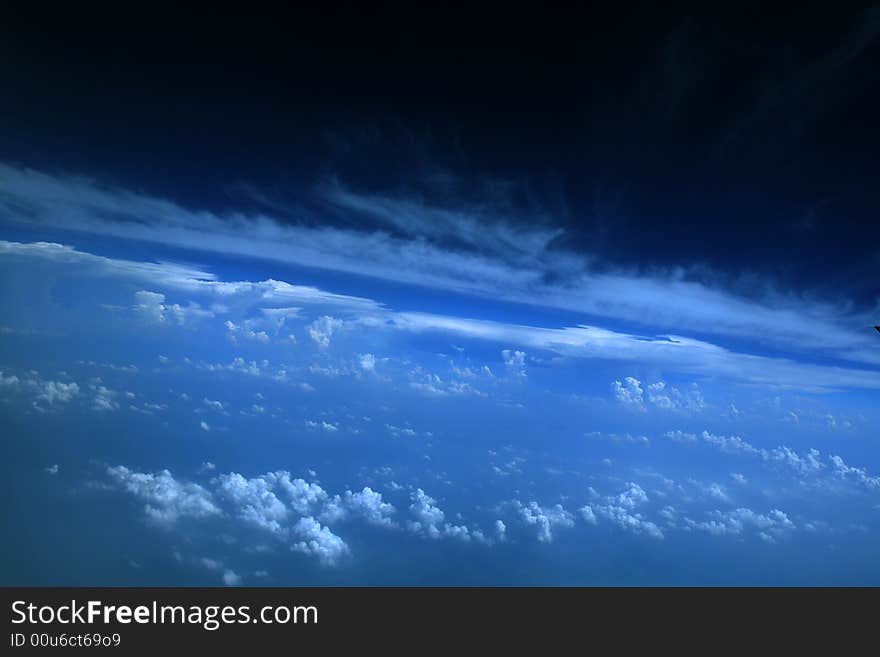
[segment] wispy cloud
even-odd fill
[[[322,225],[282,223],[268,216],[229,212],[222,215],[186,209],[171,201],[106,186],[92,180],[0,165],[0,221],[150,241],[205,252],[221,252],[349,273],[480,296],[577,311],[604,321],[613,321],[668,332],[733,339],[746,339],[793,353],[810,353],[869,364],[880,364],[874,337],[863,329],[872,322],[867,311],[854,312],[843,299],[838,304],[813,300],[802,295],[775,293],[770,287],[753,298],[729,291],[709,274],[688,268],[644,273],[597,266],[597,258],[555,246],[560,230],[546,225],[531,227],[490,214],[474,216],[465,211],[434,207],[418,199],[356,194],[336,184],[321,190],[326,201],[341,209],[371,217],[367,230]],[[141,263],[141,273],[160,270],[167,283],[205,288],[214,276],[190,268]],[[312,289],[266,281],[258,284],[269,295],[295,302],[316,292]],[[216,295],[234,295],[242,284],[216,284]],[[354,298],[336,295],[342,305],[350,305]],[[79,258],[68,249],[68,258]]]
[[[139,283],[144,282],[201,297],[233,303],[242,311],[276,305],[287,309],[290,305],[313,306],[322,313],[313,328],[331,327],[336,332],[355,326],[378,331],[451,334],[457,337],[491,341],[507,349],[513,347],[544,350],[568,357],[647,363],[672,371],[709,376],[750,383],[817,391],[844,388],[880,388],[880,373],[872,370],[832,366],[733,351],[709,342],[675,335],[633,334],[592,326],[544,327],[429,313],[395,311],[371,299],[334,294],[317,288],[293,285],[284,281],[221,281],[208,272],[172,264],[148,263],[103,257],[55,244],[0,242],[0,256],[46,259],[64,265],[67,272],[71,266],[82,266],[82,274],[99,276],[121,276]],[[330,345],[329,332],[315,329],[313,338],[321,344]],[[322,314],[328,310],[339,311],[340,318]]]

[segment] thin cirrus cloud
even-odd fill
[[[491,215],[471,216],[468,212],[435,207],[418,199],[356,194],[337,184],[318,189],[323,201],[335,209],[368,217],[370,229],[358,230],[334,226],[282,223],[266,215],[229,212],[222,214],[184,209],[175,202],[104,185],[87,178],[46,173],[0,164],[0,221],[10,224],[46,227],[148,241],[190,249],[260,258],[473,295],[580,312],[605,320],[629,322],[663,331],[745,339],[782,348],[790,353],[810,353],[871,365],[880,364],[875,342],[864,328],[872,322],[868,312],[853,312],[843,300],[840,305],[769,292],[757,301],[699,281],[686,269],[650,274],[592,268],[595,258],[553,246],[561,230],[550,227],[524,228]],[[220,283],[218,293],[230,290]]]
[[[530,349],[545,350],[570,358],[586,358],[647,363],[672,371],[716,377],[737,381],[815,391],[846,388],[880,389],[880,376],[876,371],[810,363],[733,351],[705,341],[676,335],[638,335],[585,325],[558,328],[534,326],[429,313],[395,311],[371,299],[336,294],[312,287],[293,285],[284,281],[220,281],[212,274],[200,269],[171,264],[149,263],[99,256],[59,244],[39,243],[26,244],[0,241],[0,257],[46,260],[62,265],[68,274],[77,266],[81,274],[125,279],[226,304],[242,311],[273,306],[310,306],[339,313],[343,318],[327,317],[337,331],[351,325],[373,330],[409,333],[438,333]]]

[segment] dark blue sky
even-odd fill
[[[695,12],[619,4],[578,14],[383,13],[370,7],[353,16],[83,15],[80,10],[6,19],[0,30],[0,416],[2,448],[0,534],[17,536],[0,568],[0,584],[869,584],[878,583],[880,372],[880,232],[876,175],[880,9],[806,8],[776,13],[754,4]]]
[[[491,205],[509,221],[565,226],[564,244],[620,265],[707,265],[721,275],[746,278],[735,283],[748,293],[753,273],[768,276],[785,291],[809,292],[832,301],[841,294],[868,306],[877,292],[880,193],[873,181],[878,146],[879,9],[810,7],[774,12],[741,3],[710,12],[655,9],[650,2],[577,14],[429,16],[369,10],[352,20],[306,12],[283,16],[209,18],[198,14],[89,17],[76,12],[5,23],[1,47],[0,154],[5,162],[85,175],[208,210],[259,209],[298,221],[355,224],[365,218],[335,211],[314,194],[315,187],[337,178],[360,193],[405,193],[448,207]]]

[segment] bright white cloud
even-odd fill
[[[166,526],[172,525],[182,518],[203,518],[219,515],[221,511],[210,492],[198,484],[176,480],[168,469],[162,470],[155,474],[132,471],[122,465],[106,468],[109,477],[129,492],[146,503],[144,509],[148,518],[155,523]]]
[[[569,528],[574,526],[573,515],[558,504],[548,507],[542,507],[535,501],[531,501],[526,506],[516,499],[514,505],[520,517],[526,524],[536,526],[538,531],[537,537],[539,541],[548,543],[553,541],[553,530],[557,527]]]

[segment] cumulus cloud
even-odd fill
[[[525,379],[527,375],[525,363],[526,357],[526,353],[519,350],[504,349],[501,353],[503,361],[509,376],[519,379]]]
[[[621,529],[637,534],[644,534],[653,538],[664,539],[663,531],[653,522],[647,519],[640,513],[636,512],[635,508],[649,501],[647,494],[641,486],[633,482],[628,482],[625,489],[621,493],[606,498],[604,504],[597,504],[589,509],[595,513],[605,518]]]
[[[111,479],[125,490],[146,502],[145,512],[149,520],[169,527],[182,518],[200,519],[222,517],[266,533],[297,551],[316,557],[324,565],[336,565],[342,556],[350,552],[347,543],[328,526],[352,518],[360,518],[369,524],[388,529],[399,528],[393,519],[396,509],[378,492],[366,486],[360,491],[347,490],[341,495],[332,495],[317,483],[294,477],[287,471],[280,470],[249,478],[235,472],[221,474],[211,479],[209,489],[197,483],[176,480],[167,469],[154,474],[134,472],[123,466],[117,466],[106,470]],[[434,506],[434,500],[422,492],[414,497],[414,514],[425,524],[412,530],[434,537],[444,535],[470,540],[468,527],[443,524],[444,514]],[[216,468],[210,464],[201,466],[200,472],[211,472]]]
[[[865,469],[846,465],[841,457],[834,455],[824,457],[818,449],[811,448],[804,453],[800,453],[784,444],[771,449],[757,447],[737,436],[719,436],[706,431],[697,434],[675,430],[666,432],[665,436],[673,441],[693,444],[702,443],[710,445],[725,453],[753,456],[758,458],[768,467],[781,467],[794,473],[804,481],[809,477],[816,478],[829,471],[835,478],[852,481],[869,489],[880,488],[880,476],[869,475]],[[745,483],[745,476],[733,474],[733,478],[739,483]]]
[[[344,503],[347,508],[354,513],[361,516],[371,524],[388,527],[395,526],[391,517],[396,511],[393,505],[384,501],[381,493],[374,491],[369,487],[365,487],[359,492],[345,491]]]
[[[763,452],[738,436],[724,436],[713,434],[705,430],[699,434],[684,432],[680,430],[672,430],[665,433],[665,437],[675,442],[688,443],[697,443],[701,442],[712,446],[723,452],[734,454],[742,454],[761,455]]]
[[[445,520],[445,514],[440,508],[436,506],[436,500],[428,495],[421,488],[417,488],[411,495],[412,502],[410,506],[410,512],[417,520],[408,522],[408,527],[412,532],[424,534],[432,538],[439,538],[442,532],[439,526]]]
[[[203,400],[204,405],[210,409],[215,411],[222,412],[225,410],[222,402],[215,400],[211,400],[206,397]]]
[[[213,312],[202,309],[198,304],[192,303],[185,307],[178,304],[167,304],[165,294],[142,290],[135,293],[135,301],[133,309],[143,317],[155,323],[169,323],[182,326],[196,319],[214,317]]]
[[[644,399],[644,391],[640,381],[634,377],[628,376],[622,381],[616,381],[612,382],[612,389],[618,402],[628,407],[642,411],[645,410]]]
[[[322,564],[330,566],[336,565],[350,550],[348,546],[342,538],[332,532],[327,526],[323,526],[310,515],[299,519],[293,528],[294,535],[301,539],[292,546],[292,550],[302,552],[317,557]]]
[[[324,421],[307,420],[305,423],[308,428],[313,429],[321,429],[328,433],[336,433],[339,429],[338,424]]]
[[[270,342],[270,338],[266,331],[260,330],[255,330],[249,326],[247,321],[243,325],[234,323],[230,320],[227,320],[223,323],[227,330],[227,335],[232,342],[236,342],[241,338],[266,344]]]
[[[585,505],[579,509],[579,511],[583,519],[590,524],[597,524],[596,516],[593,510],[590,505]]]
[[[709,533],[716,536],[727,535],[741,536],[749,529],[755,530],[762,540],[772,542],[789,532],[795,529],[795,525],[784,512],[778,509],[772,509],[766,514],[760,514],[748,508],[738,508],[731,511],[714,511],[710,513],[710,519],[706,521],[697,521],[686,519],[687,527]]]
[[[644,386],[640,380],[629,375],[622,380],[612,381],[612,390],[617,401],[630,408],[644,412],[649,407],[671,410],[702,411],[705,407],[705,402],[698,385],[694,382],[683,392],[661,380]]]
[[[286,520],[288,512],[287,508],[278,498],[272,490],[274,482],[270,482],[262,476],[248,479],[237,473],[230,473],[218,476],[218,492],[234,503],[237,513],[242,520],[257,527],[279,534],[285,532],[282,524]]]
[[[45,402],[50,405],[61,403],[66,403],[70,401],[79,394],[79,386],[75,383],[66,383],[55,381],[43,381],[38,383],[39,389],[36,400]]]
[[[361,368],[366,371],[373,371],[377,362],[376,358],[373,354],[368,353],[359,355],[359,363]]]
[[[830,458],[834,474],[842,479],[850,478],[870,489],[876,489],[880,488],[880,476],[870,476],[865,469],[847,465],[841,457],[833,454]]]
[[[314,342],[322,349],[326,349],[330,346],[331,337],[344,326],[343,320],[325,315],[312,322],[307,329],[309,335]]]
[[[553,530],[557,527],[569,528],[574,526],[573,515],[563,508],[561,504],[556,504],[551,507],[543,507],[534,500],[525,505],[519,501],[515,500],[514,505],[520,517],[526,524],[536,526],[538,531],[537,537],[539,541],[548,543],[553,541]]]
[[[175,479],[167,469],[154,473],[135,472],[121,465],[107,468],[108,476],[127,491],[146,503],[144,509],[148,518],[157,524],[168,526],[183,518],[204,518],[220,515],[221,511],[210,492],[198,484],[190,482],[182,482]]]
[[[117,392],[109,389],[104,386],[100,385],[94,387],[94,396],[92,408],[96,411],[103,412],[115,410],[119,408],[119,404],[115,399]]]

